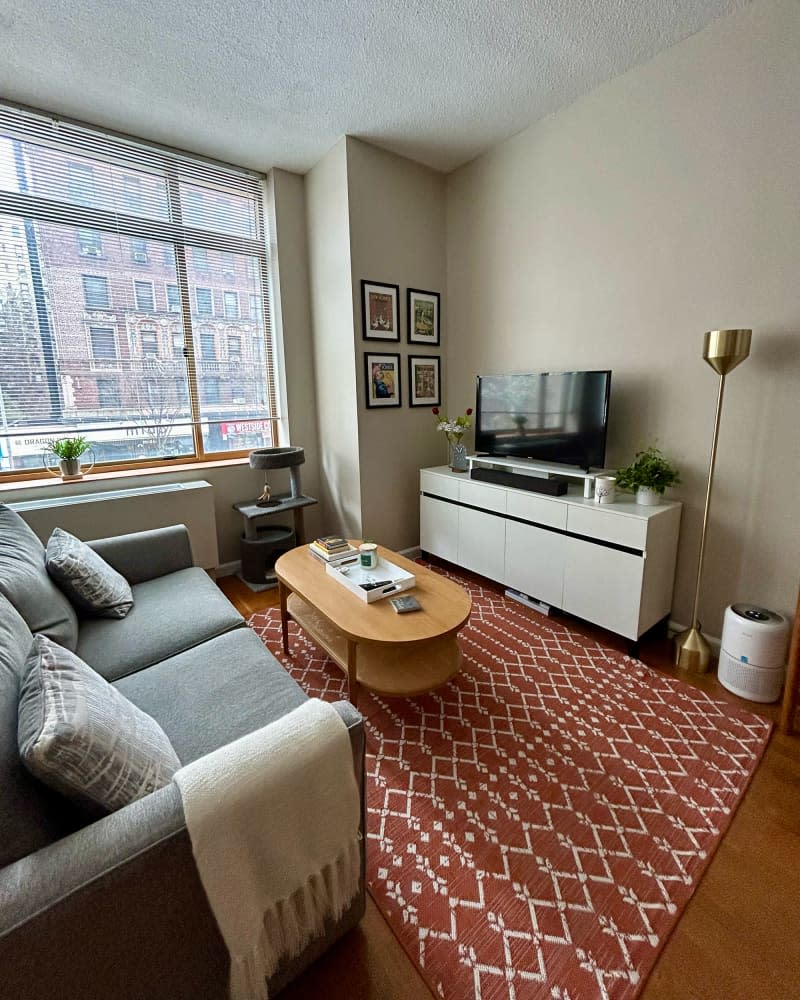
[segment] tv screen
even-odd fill
[[[587,468],[604,466],[611,371],[584,371],[579,372],[537,373],[478,376],[477,383],[475,447],[477,452],[502,457],[526,458]]]

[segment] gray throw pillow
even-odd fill
[[[36,635],[23,669],[18,708],[18,745],[22,762],[34,776],[71,799],[114,811],[169,783],[180,762],[167,736],[155,720],[138,708],[74,654],[41,635]]]
[[[48,541],[46,551],[46,568],[53,580],[80,611],[100,617],[124,618],[133,606],[133,593],[126,579],[85,543],[62,529],[55,528]]]

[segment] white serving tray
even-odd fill
[[[326,563],[326,572],[364,602],[371,603],[415,587],[416,576],[388,561],[379,557],[375,569],[366,569],[358,564],[344,567]],[[365,591],[361,584],[388,581],[386,586]]]

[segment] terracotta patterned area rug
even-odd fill
[[[464,671],[442,690],[413,700],[385,699],[363,692],[358,706],[367,718],[368,876],[370,891],[400,941],[437,994],[454,1000],[502,998],[631,998],[637,994],[724,833],[768,740],[771,724],[710,697],[503,597],[501,591],[470,576],[447,572],[473,594],[473,613],[461,635]],[[292,625],[292,660],[281,654],[279,615],[276,609],[252,617],[250,624],[308,693],[331,701],[344,697],[344,675]]]

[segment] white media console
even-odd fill
[[[638,506],[631,497],[604,506],[585,496],[583,484],[571,485],[568,493],[557,497],[476,480],[443,466],[420,471],[420,549],[500,583],[523,594],[608,629],[636,642],[645,632],[670,614],[682,504],[667,501],[656,507]]]

